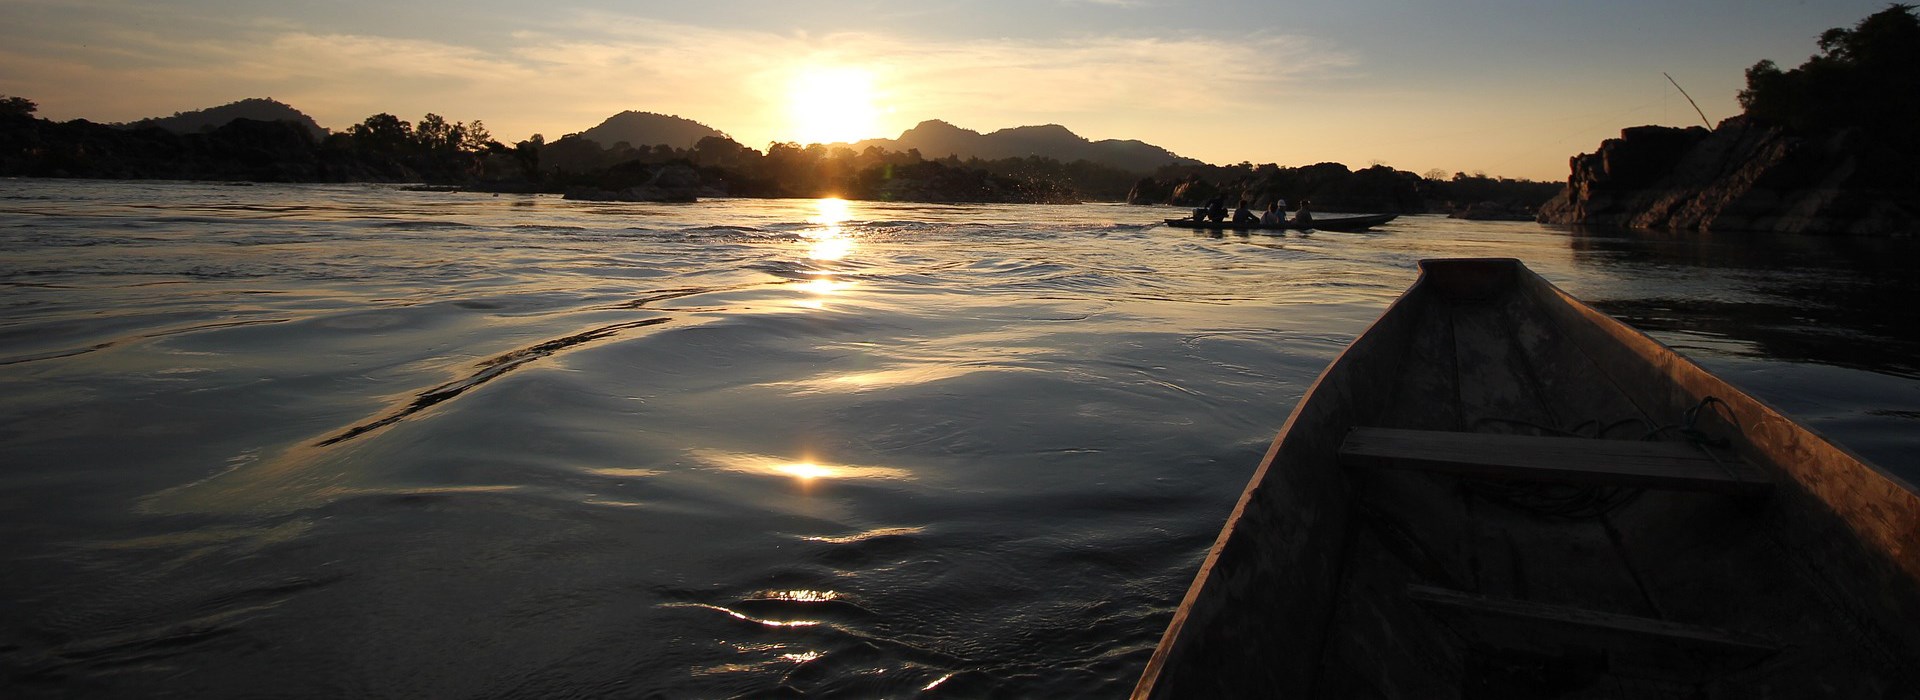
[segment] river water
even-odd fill
[[[1920,291],[1912,242],[1587,234],[1532,225],[1407,216],[1374,232],[1212,236],[1154,225],[1169,210],[1121,206],[953,206],[801,200],[726,200],[687,205],[584,203],[549,197],[408,192],[389,186],[297,186],[0,180],[0,599],[0,668],[10,695],[107,696],[1121,696],[1131,685],[1267,443],[1319,370],[1413,280],[1421,257],[1511,256],[1894,472],[1920,477]]]

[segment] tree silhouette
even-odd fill
[[[1886,135],[1909,131],[1920,118],[1920,17],[1915,16],[1913,6],[1895,4],[1862,20],[1852,29],[1832,28],[1818,38],[1819,53],[1797,68],[1783,71],[1772,60],[1762,60],[1746,71],[1747,87],[1737,95],[1748,116],[1765,123],[1805,130],[1863,126]]]
[[[413,143],[413,130],[411,124],[390,114],[380,113],[369,117],[361,123],[351,127],[350,132],[357,148],[370,151],[392,153],[404,151]]]
[[[0,117],[29,117],[37,111],[37,103],[23,97],[7,96],[0,96]]]

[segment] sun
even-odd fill
[[[850,142],[879,135],[878,123],[880,111],[876,104],[873,75],[865,69],[842,66],[815,66],[799,70],[789,82],[788,109],[788,132],[794,140],[802,144]]]

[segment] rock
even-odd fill
[[[1920,225],[1920,195],[1889,184],[1882,168],[1861,167],[1885,148],[1861,131],[1848,129],[1821,134],[1801,135],[1734,116],[1710,131],[1700,128],[1640,127],[1623,131],[1621,138],[1604,141],[1596,152],[1573,157],[1568,187],[1540,209],[1538,220],[1544,223],[1594,225],[1669,230],[1881,235],[1911,235]]]
[[[701,186],[700,175],[692,168],[684,165],[670,164],[659,168],[648,181],[648,185],[667,190],[697,189]]]
[[[563,195],[563,199],[590,201],[648,202],[664,202],[687,203],[697,201],[697,195],[681,190],[674,190],[648,185],[642,185],[613,190],[594,187],[577,187],[567,189]]]
[[[1173,205],[1185,207],[1192,207],[1199,206],[1209,201],[1215,196],[1223,194],[1223,189],[1219,186],[1196,177],[1191,177],[1174,185],[1168,198],[1167,202]]]
[[[1524,208],[1501,202],[1485,201],[1453,209],[1449,213],[1449,218],[1468,220],[1517,221],[1533,221],[1536,215]]]
[[[1125,200],[1128,204],[1139,205],[1157,205],[1169,202],[1173,198],[1174,185],[1170,183],[1163,183],[1152,177],[1143,177],[1131,188]]]

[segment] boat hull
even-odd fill
[[[1512,260],[1423,261],[1421,278],[1323,372],[1292,413],[1236,504],[1137,685],[1135,698],[1282,697],[1645,696],[1652,687],[1730,697],[1877,697],[1920,689],[1920,546],[1920,502],[1912,485],[1845,451],[1650,339],[1571,297]],[[1772,478],[1768,495],[1757,498],[1640,488],[1603,490],[1593,512],[1556,511],[1514,481],[1343,465],[1343,442],[1353,429],[1372,426],[1425,431],[1528,433],[1522,424],[1570,427],[1589,419],[1630,426],[1605,438],[1630,438],[1644,426],[1679,426],[1693,408],[1695,434],[1728,441],[1725,448],[1702,446]],[[1661,429],[1651,437],[1679,440],[1684,431]]]

